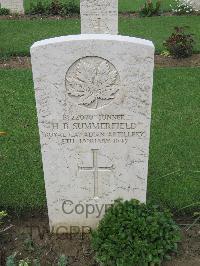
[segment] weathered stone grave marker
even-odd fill
[[[189,3],[195,11],[200,11],[200,0],[190,0]],[[188,1],[183,0],[187,3]]]
[[[181,4],[182,3],[188,6],[188,5],[191,6],[194,11],[200,11],[200,0],[181,0]]]
[[[12,13],[24,14],[24,11],[23,0],[0,0],[0,3],[2,8],[6,8],[10,10],[11,14]]]
[[[118,34],[118,0],[80,0],[81,22],[81,32],[82,34],[86,33],[103,33]]]
[[[42,155],[49,216],[51,230],[55,232],[70,232],[71,226],[88,227],[96,227],[106,209],[115,199],[120,198],[128,199],[135,198],[145,203],[146,196],[151,114],[152,89],[154,58],[154,46],[150,41],[122,36],[106,34],[91,34],[95,29],[95,23],[94,28],[90,28],[88,34],[55,38],[41,41],[34,44],[31,49],[32,63]],[[84,3],[87,5],[93,3],[88,0],[81,3],[83,8]],[[117,25],[113,26],[116,33]],[[102,1],[94,1],[94,6],[98,2]],[[98,32],[105,32],[102,28]]]

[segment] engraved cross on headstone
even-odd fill
[[[80,0],[81,23],[81,33],[84,34],[111,34],[115,35],[118,34],[118,0]]]
[[[94,180],[94,192],[93,196],[96,197],[100,196],[99,195],[99,187],[98,189],[99,181],[99,171],[110,171],[114,169],[114,167],[113,165],[109,167],[99,167],[98,164],[98,149],[92,149],[93,157],[93,163],[92,167],[82,167],[78,166],[79,170],[84,171],[89,171],[93,172]]]

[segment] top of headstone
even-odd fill
[[[80,0],[81,23],[81,33],[84,34],[118,34],[118,0]]]
[[[43,46],[64,42],[68,42],[76,40],[83,40],[81,41],[88,40],[98,40],[115,41],[128,42],[137,44],[143,46],[147,46],[152,49],[154,49],[154,46],[152,42],[151,41],[139,38],[126,36],[119,35],[101,34],[102,35],[96,34],[82,34],[80,35],[73,35],[63,36],[46,39],[39,41],[35,42],[31,47],[31,51],[36,48]]]

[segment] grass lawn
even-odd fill
[[[119,0],[119,12],[127,12],[131,11],[131,12],[140,10],[140,8],[144,5],[145,1],[146,0]],[[162,10],[167,11],[171,10],[170,5],[174,3],[174,0],[162,0]],[[24,0],[25,10],[29,10],[31,5],[32,4],[37,3],[37,0]],[[40,0],[44,3],[52,2],[51,1],[51,0]],[[75,1],[78,5],[80,2],[80,0],[75,0]],[[69,2],[69,0],[60,0],[63,2]],[[155,4],[157,0],[153,0],[153,1]]]
[[[147,0],[119,0],[119,12],[135,11],[139,11],[146,1]],[[174,4],[174,0],[161,0],[161,7],[163,11],[167,11],[171,10],[170,4]],[[154,5],[157,1],[158,0],[153,0]]]
[[[148,198],[154,202],[169,207],[173,210],[177,210],[190,204],[200,202],[200,174],[199,170],[200,160],[199,152],[200,148],[200,127],[199,122],[200,104],[200,83],[199,79],[200,73],[200,68],[177,68],[172,69],[159,69],[155,71],[155,76],[153,100],[153,116],[151,134],[150,156],[148,186]],[[6,209],[11,208],[18,212],[27,210],[43,208],[46,203],[38,132],[33,88],[32,75],[30,70],[0,70],[0,91],[1,95],[0,100],[0,131],[6,131],[8,135],[0,138],[0,209]]]
[[[49,19],[42,20],[36,19],[38,20],[0,20],[0,58],[18,55],[29,55],[30,46],[36,41],[43,39],[62,35],[75,34],[80,34],[80,19],[54,20],[47,20]],[[200,37],[199,16],[182,16],[180,17],[157,17],[137,19],[120,18],[119,28],[120,34],[144,38],[152,40],[155,44],[157,53],[161,52],[164,49],[163,42],[169,36],[173,30],[174,26],[189,26],[189,31],[195,34],[196,45],[195,46],[195,51],[200,53]]]

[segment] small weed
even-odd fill
[[[30,258],[27,258],[23,260],[20,260],[18,266],[29,266],[31,262],[29,259]]]
[[[0,214],[0,226],[3,222],[3,220],[7,215],[8,214],[4,211],[1,211]]]
[[[24,245],[24,249],[29,252],[35,251],[35,248],[33,240],[31,238],[27,238],[26,240],[25,238]]]
[[[69,262],[68,257],[64,255],[61,255],[58,259],[58,264],[56,265],[61,266],[67,266]]]
[[[161,14],[161,1],[159,0],[156,2],[155,7],[154,5],[152,1],[153,0],[147,0],[144,5],[139,12],[140,16],[143,17],[149,17],[154,16],[158,15],[157,16]]]
[[[169,57],[170,56],[170,52],[167,50],[165,50],[161,52],[161,55],[165,57]]]
[[[6,262],[6,266],[16,266],[15,260],[17,253],[16,251],[15,253],[14,253],[8,257],[7,256]]]

